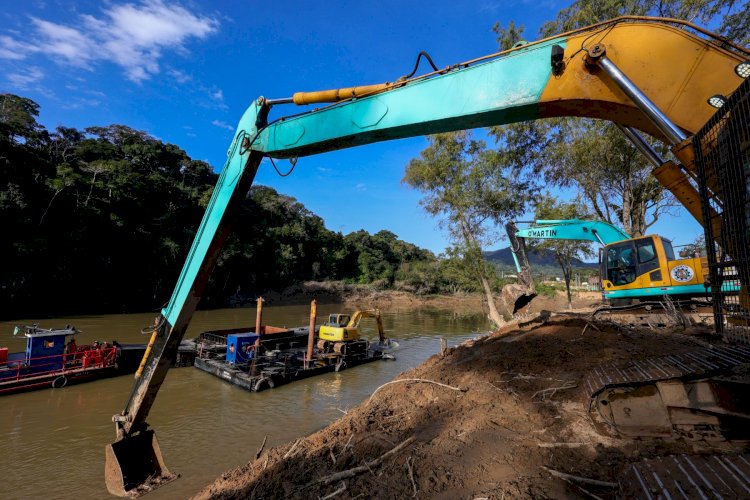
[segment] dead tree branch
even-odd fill
[[[392,384],[406,382],[411,382],[428,383],[437,385],[451,390],[465,392],[467,389],[452,386],[429,380],[416,378],[407,378],[405,379],[400,379],[392,381],[382,385],[375,390],[371,395],[366,404],[370,403],[378,391],[387,386]]]
[[[334,483],[341,480],[356,476],[367,471],[383,462],[387,458],[394,455],[413,442],[417,437],[412,436],[381,456],[369,462],[365,462],[365,465],[332,474],[319,479],[311,484],[320,483],[327,485]]]

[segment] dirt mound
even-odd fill
[[[196,498],[431,498],[578,497],[583,492],[543,470],[543,466],[570,474],[614,482],[628,463],[659,455],[709,450],[705,443],[679,440],[632,440],[609,438],[596,433],[587,416],[582,380],[595,364],[685,352],[699,346],[688,335],[587,328],[585,320],[552,318],[548,321],[538,318],[452,348],[387,384],[337,422],[310,436],[264,452],[257,460],[225,474],[199,493]],[[605,498],[613,495],[607,488],[593,491]]]

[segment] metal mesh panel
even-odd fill
[[[731,340],[750,343],[750,297],[747,292],[750,280],[750,79],[746,79],[728,100],[696,135],[693,140],[698,168],[706,241],[709,249],[707,257],[711,283],[716,331]]]

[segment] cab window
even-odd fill
[[[656,258],[656,254],[652,238],[641,240],[636,243],[638,259],[639,264],[648,263]]]
[[[671,261],[676,260],[674,252],[671,241],[666,239],[662,238],[663,245],[666,257],[668,261]]]
[[[638,260],[638,275],[642,275],[646,273],[650,272],[659,268],[659,263],[653,238],[647,237],[636,241],[636,249]]]
[[[633,282],[636,278],[636,259],[635,250],[631,242],[624,244],[611,247],[607,250],[607,279],[617,286],[625,285]]]

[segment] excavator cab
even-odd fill
[[[324,325],[328,326],[340,328],[346,327],[348,325],[351,318],[350,315],[334,313],[329,315],[329,321]]]
[[[320,339],[324,341],[339,342],[346,342],[359,340],[359,330],[358,325],[351,321],[351,316],[347,314],[334,313],[329,315],[329,320],[320,327],[319,334]]]
[[[615,286],[623,286],[632,283],[636,278],[637,274],[635,262],[635,252],[632,241],[623,243],[607,248],[606,271],[606,279],[611,282]]]

